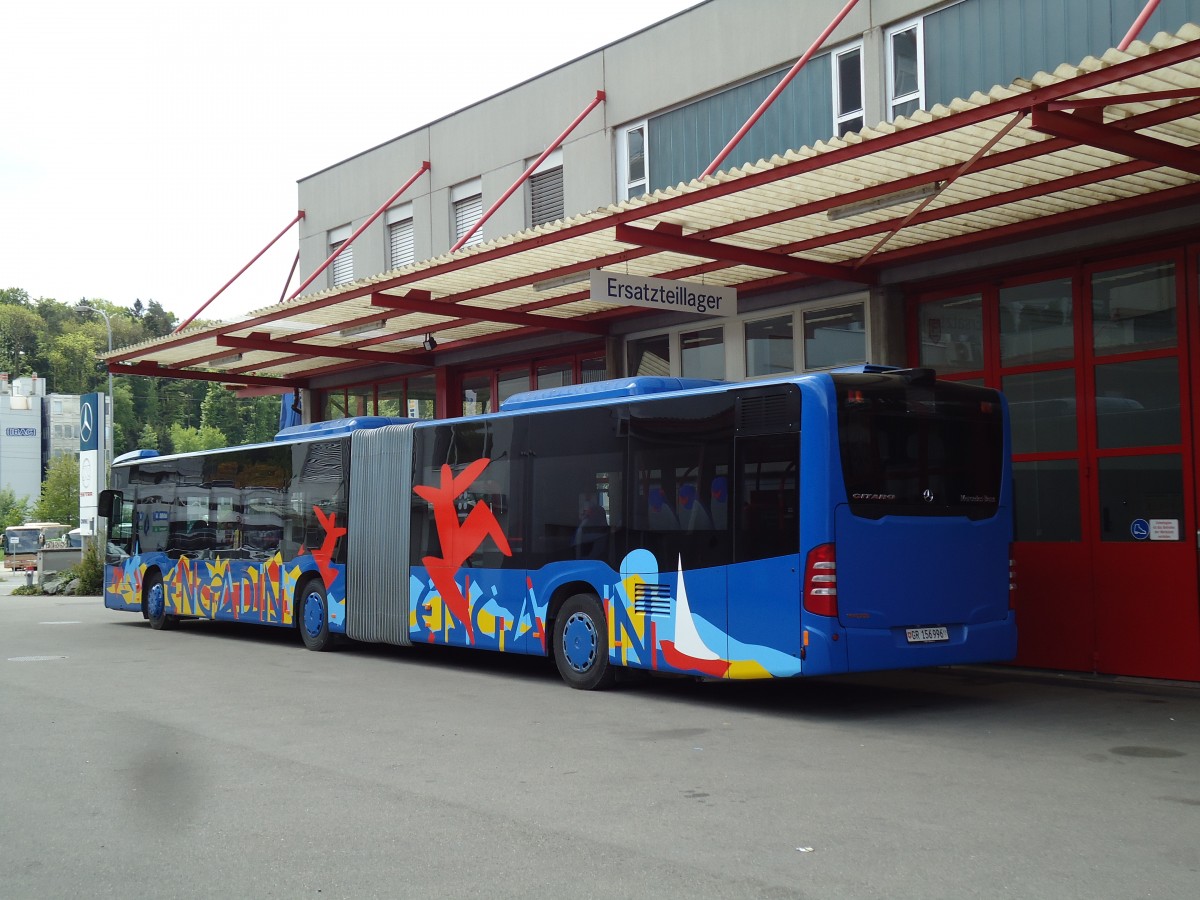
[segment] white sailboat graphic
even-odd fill
[[[681,555],[678,559],[677,577],[678,581],[675,617],[674,647],[679,653],[697,660],[721,660],[720,656],[707,647],[698,633],[690,609],[682,568]]]

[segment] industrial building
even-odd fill
[[[371,413],[441,418],[491,410],[516,391],[637,374],[743,379],[867,362],[933,367],[942,375],[1003,388],[1012,405],[1020,663],[1033,667],[1200,681],[1200,594],[1197,583],[1196,349],[1200,344],[1200,208],[1200,2],[1165,0],[1152,9],[1140,0],[860,0],[710,0],[513,87],[480,83],[488,98],[299,180],[297,295],[236,319],[117,351],[109,357],[112,373],[216,380],[249,392],[297,391],[307,421]],[[737,291],[736,310],[629,304],[605,285],[650,278]]]

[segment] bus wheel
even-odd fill
[[[168,630],[174,628],[178,623],[178,617],[166,614],[165,594],[161,576],[156,572],[149,575],[143,586],[143,605],[145,614],[151,628],[155,630]]]
[[[610,665],[608,656],[607,625],[602,605],[594,594],[582,593],[569,597],[559,611],[554,624],[553,647],[555,660],[559,673],[569,686],[583,690],[605,689],[615,682],[616,669]]]
[[[297,622],[304,645],[310,650],[323,651],[331,649],[333,637],[328,628],[328,614],[327,595],[320,578],[310,578],[304,584],[298,594],[298,611]]]

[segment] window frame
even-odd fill
[[[530,228],[560,220],[566,216],[565,187],[562,148],[558,147],[529,175],[525,192],[526,198],[527,221]],[[535,218],[534,189],[536,180],[550,175],[558,169],[558,184],[560,195],[560,208],[557,217],[539,220]]]
[[[896,107],[916,101],[916,109],[923,109],[925,105],[925,69],[923,27],[923,18],[918,17],[898,23],[886,29],[885,36],[886,89],[888,120],[893,121],[897,118]],[[894,94],[896,70],[896,64],[893,41],[896,36],[910,30],[914,30],[916,41],[916,90],[898,96]]]
[[[831,65],[833,133],[839,137],[850,132],[861,131],[865,126],[866,121],[865,110],[865,66],[863,41],[859,40],[831,52]],[[848,113],[840,113],[841,85],[839,61],[842,57],[854,52],[858,53],[859,82],[858,108]],[[861,121],[858,128],[848,128],[843,132],[843,125],[856,119]]]
[[[648,118],[628,124],[617,129],[618,136],[617,147],[618,202],[650,193],[649,185],[650,161],[648,135]],[[629,135],[639,129],[642,133],[643,149],[642,153],[643,165],[643,174],[640,179],[630,180],[630,172]],[[639,193],[631,194],[640,184],[641,188]]]
[[[411,201],[391,208],[386,213],[386,224],[384,238],[386,244],[385,251],[390,271],[416,262],[415,243],[415,233],[413,211],[413,205]],[[393,227],[407,225],[410,233],[409,241],[412,258],[398,263],[394,254],[395,244],[393,237]]]
[[[723,329],[722,341],[725,347],[725,379],[733,381],[753,381],[834,369],[866,362],[870,355],[872,332],[870,296],[864,292],[856,292],[805,303],[783,305],[729,317],[712,317],[712,325],[696,320],[664,328],[635,332],[624,335],[624,346],[621,356],[621,369],[629,378],[634,375],[629,369],[629,348],[635,341],[665,336],[669,342],[669,377],[682,377],[682,359],[681,334],[719,327]],[[826,367],[807,367],[804,339],[805,314],[855,305],[862,307],[864,330],[864,355],[860,363],[842,363]],[[745,326],[754,322],[786,316],[792,316],[794,367],[791,371],[754,375],[747,374],[745,346]]]
[[[329,266],[327,272],[330,287],[337,287],[354,282],[353,245],[345,248]],[[351,236],[353,232],[352,224],[348,223],[333,229],[329,230],[327,234],[328,254],[331,255],[344,245]],[[346,266],[350,267],[348,275],[344,270]]]
[[[450,220],[451,246],[454,246],[471,227],[481,220],[484,213],[481,177],[476,177],[452,186],[449,193],[450,205]],[[480,213],[479,218],[471,220],[467,227],[460,231],[458,212],[461,205],[474,200],[478,201]],[[463,247],[471,247],[483,242],[484,238],[484,227],[479,227]]]

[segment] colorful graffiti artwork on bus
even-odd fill
[[[694,611],[688,595],[688,578],[711,597],[725,597],[725,569],[684,572],[681,558],[673,571],[663,573],[651,551],[637,548],[625,556],[617,573],[604,563],[591,560],[571,560],[532,571],[461,567],[490,537],[505,556],[512,556],[509,541],[492,510],[481,501],[460,521],[456,501],[486,469],[489,460],[481,458],[454,477],[449,466],[442,466],[439,486],[414,486],[414,493],[431,503],[442,556],[426,556],[410,573],[410,639],[417,641],[546,655],[550,644],[546,626],[549,596],[560,584],[582,582],[601,587],[607,622],[610,661],[617,664],[717,678],[756,678],[793,675],[801,671],[799,658],[767,646],[739,642],[719,626]]]
[[[286,563],[279,552],[264,560],[248,560],[232,558],[206,559],[183,556],[173,560],[161,551],[138,554],[114,566],[112,578],[106,589],[106,607],[137,611],[141,608],[144,581],[152,568],[161,574],[167,611],[174,615],[241,621],[263,624],[290,625],[293,621],[293,599],[301,579],[311,574],[319,574],[326,589],[331,631],[345,631],[345,567],[332,561],[336,543],[347,531],[336,524],[336,514],[325,514],[315,506],[314,513],[325,534],[321,545],[309,551],[302,546],[296,559]]]
[[[439,486],[416,485],[413,492],[431,504],[442,553],[442,557],[424,557],[422,561],[444,604],[466,630],[468,644],[474,644],[474,631],[470,600],[460,590],[455,578],[463,563],[490,537],[505,556],[512,556],[508,541],[498,521],[489,507],[481,503],[474,505],[460,522],[456,500],[487,468],[490,460],[484,458],[471,463],[456,477],[448,464],[441,467],[441,482]]]
[[[312,554],[285,565],[280,554],[262,562],[193,559],[186,556],[170,561],[161,552],[132,557],[113,567],[113,577],[106,589],[105,601],[107,607],[135,611],[141,608],[143,584],[151,567],[161,572],[168,614],[266,624],[289,625],[293,622],[293,598],[300,579],[309,573],[320,571],[326,583],[331,626],[335,630],[343,630],[345,613],[344,576],[341,566],[319,567]]]
[[[346,566],[332,562],[337,543],[347,530],[337,525],[337,514],[326,514],[314,505],[313,512],[324,533],[322,544],[311,551],[301,546],[299,556],[286,564],[280,552],[267,559],[205,559],[182,556],[175,560],[160,552],[140,553],[113,566],[113,575],[104,594],[104,605],[121,610],[140,610],[146,574],[152,568],[161,574],[164,600],[169,614],[271,625],[290,625],[293,621],[293,599],[302,577],[314,574],[320,575],[328,599],[330,631],[346,630]]]

